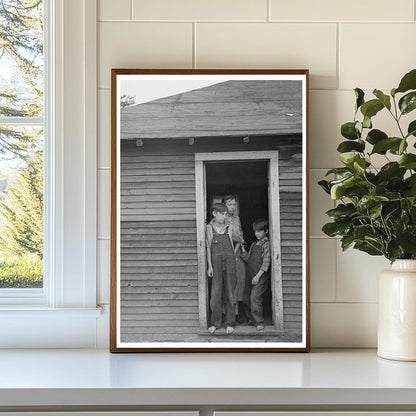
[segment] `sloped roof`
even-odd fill
[[[244,80],[242,81],[229,81],[192,91],[121,109],[121,139],[212,137],[224,137],[228,136],[300,134],[302,130],[302,86],[301,81],[261,80]]]

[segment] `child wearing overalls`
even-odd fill
[[[258,331],[264,330],[263,301],[263,296],[270,283],[270,275],[269,271],[270,263],[270,244],[268,238],[268,221],[264,219],[259,219],[253,222],[253,228],[257,241],[252,244],[248,254],[241,257],[248,262],[247,273],[247,286],[251,283],[250,306],[253,323]]]
[[[210,223],[206,226],[206,241],[208,272],[208,277],[212,277],[211,295],[210,302],[211,314],[210,325],[208,329],[212,335],[218,327],[219,329],[222,325],[222,316],[224,311],[225,319],[226,333],[230,334],[234,332],[235,322],[235,309],[236,263],[233,242],[233,234],[232,225],[226,225],[227,206],[219,203],[212,206],[211,211],[213,218]]]

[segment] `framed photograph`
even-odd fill
[[[308,136],[308,70],[186,70],[112,69],[112,194],[111,225],[111,311],[110,352],[277,351],[309,351]]]

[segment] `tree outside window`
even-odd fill
[[[0,0],[0,288],[35,288],[43,286],[43,157],[44,105],[43,2],[39,0]]]

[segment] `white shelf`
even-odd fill
[[[29,408],[75,406],[98,406],[102,407],[133,406],[137,408],[144,406],[272,406],[277,408],[295,406],[378,406],[409,406],[416,409],[416,363],[395,362],[377,358],[375,350],[317,350],[310,353],[228,353],[111,354],[103,350],[64,350],[0,350],[0,409],[23,407]]]

